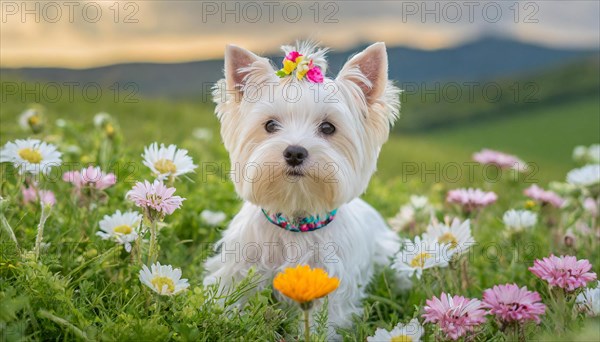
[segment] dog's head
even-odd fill
[[[221,122],[221,134],[226,148],[230,154],[232,174],[237,192],[242,198],[267,210],[290,215],[322,213],[333,209],[357,197],[365,190],[374,171],[381,146],[388,138],[390,127],[398,116],[399,106],[399,90],[388,81],[387,71],[388,67],[387,55],[384,43],[375,43],[351,58],[334,79],[325,77],[320,83],[293,74],[281,78],[268,60],[240,47],[228,45],[225,54],[225,78],[218,82],[213,93],[217,115]],[[285,54],[295,51],[304,57],[305,62],[312,61],[311,67],[318,66],[324,76],[326,68],[325,50],[308,43],[300,43],[297,47],[283,46]]]

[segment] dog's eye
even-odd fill
[[[320,124],[319,128],[319,132],[325,135],[330,135],[334,133],[335,131],[336,130],[334,125],[328,122],[324,122]]]
[[[270,120],[265,123],[265,130],[269,133],[273,133],[277,131],[280,127],[278,122],[274,120]]]

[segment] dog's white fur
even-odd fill
[[[384,43],[375,43],[350,59],[334,79],[327,78],[319,84],[291,77],[279,78],[268,60],[236,46],[228,45],[225,54],[225,77],[215,88],[216,113],[221,122],[221,134],[236,174],[233,178],[236,190],[245,203],[218,243],[218,253],[207,261],[205,284],[219,283],[225,289],[244,278],[252,266],[264,277],[264,286],[269,286],[275,274],[290,266],[305,264],[322,268],[340,279],[340,287],[329,296],[329,321],[333,327],[348,327],[351,323],[352,314],[360,313],[360,304],[373,273],[375,264],[386,264],[399,247],[398,236],[388,229],[380,215],[357,196],[364,192],[374,171],[381,146],[388,138],[390,127],[399,114],[399,90],[387,80],[387,55]],[[289,217],[320,214],[339,208],[336,218],[327,226],[316,231],[301,233],[287,231],[270,223],[261,212],[261,208],[271,212],[279,212]],[[284,149],[291,145],[300,145],[308,151],[308,159],[301,165],[304,177],[290,177],[283,156]],[[300,43],[297,47],[283,46],[284,53],[296,49],[326,71],[325,51],[309,43]],[[334,135],[326,136],[319,133],[318,126],[324,121],[332,122],[336,129]],[[268,120],[276,120],[281,127],[276,133],[267,133],[264,126]]]

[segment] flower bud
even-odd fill
[[[575,246],[576,242],[576,237],[571,228],[569,228],[564,236],[563,241],[565,246],[569,248],[573,248]]]

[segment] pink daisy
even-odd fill
[[[116,176],[112,173],[105,173],[98,167],[89,166],[88,168],[85,168],[80,171],[70,171],[63,174],[63,180],[67,182],[71,183],[78,189],[85,187],[90,187],[98,190],[102,190],[106,189],[110,187],[116,183]]]
[[[547,191],[543,189],[535,184],[533,184],[528,188],[524,190],[524,194],[534,200],[540,202],[544,204],[549,204],[557,208],[561,208],[565,201],[557,194],[551,191]]]
[[[56,199],[55,195],[52,191],[46,190],[39,190],[39,196],[41,204],[44,205],[52,207],[56,204]]]
[[[469,212],[475,209],[485,207],[493,203],[497,200],[497,195],[493,192],[485,192],[479,189],[467,188],[469,189],[455,189],[448,192],[446,202],[458,204],[462,205],[465,211]]]
[[[527,169],[527,164],[517,157],[512,155],[497,151],[488,149],[484,149],[473,155],[473,159],[477,162],[484,164],[488,164],[495,165],[500,168],[505,169],[513,169],[522,172]]]
[[[596,279],[596,273],[590,271],[592,266],[587,259],[578,260],[573,256],[565,256],[557,257],[552,255],[541,260],[534,260],[534,266],[528,269],[539,278],[545,280],[552,286],[557,286],[570,292],[581,287],[585,287],[587,283]]]
[[[33,203],[37,202],[39,200],[42,205],[54,206],[56,202],[56,198],[53,192],[48,190],[44,190],[38,189],[35,183],[29,186],[22,186],[21,190],[23,197],[24,204]]]
[[[583,206],[586,211],[594,217],[598,217],[598,210],[599,204],[595,199],[588,197],[583,202]]]
[[[487,313],[483,310],[481,301],[476,299],[471,299],[460,296],[456,296],[452,297],[446,293],[442,293],[440,298],[434,297],[426,301],[425,312],[422,316],[425,320],[424,323],[437,323],[446,336],[452,340],[456,340],[470,332],[474,331],[475,327],[485,322],[485,316]]]
[[[35,202],[37,199],[37,190],[34,184],[30,186],[22,186],[21,189],[24,204],[31,203]]]
[[[176,190],[174,187],[167,187],[160,180],[155,180],[152,184],[148,181],[138,182],[134,185],[133,189],[128,192],[126,196],[138,206],[150,212],[155,212],[162,215],[171,214],[180,207],[184,199],[179,196],[172,196]]]
[[[494,315],[503,323],[517,322],[522,323],[532,320],[540,324],[540,315],[544,314],[546,306],[542,303],[540,295],[536,292],[532,291],[528,291],[526,287],[519,288],[516,284],[506,284],[504,285],[498,285],[484,291],[483,296],[483,307],[490,309],[489,313]]]

